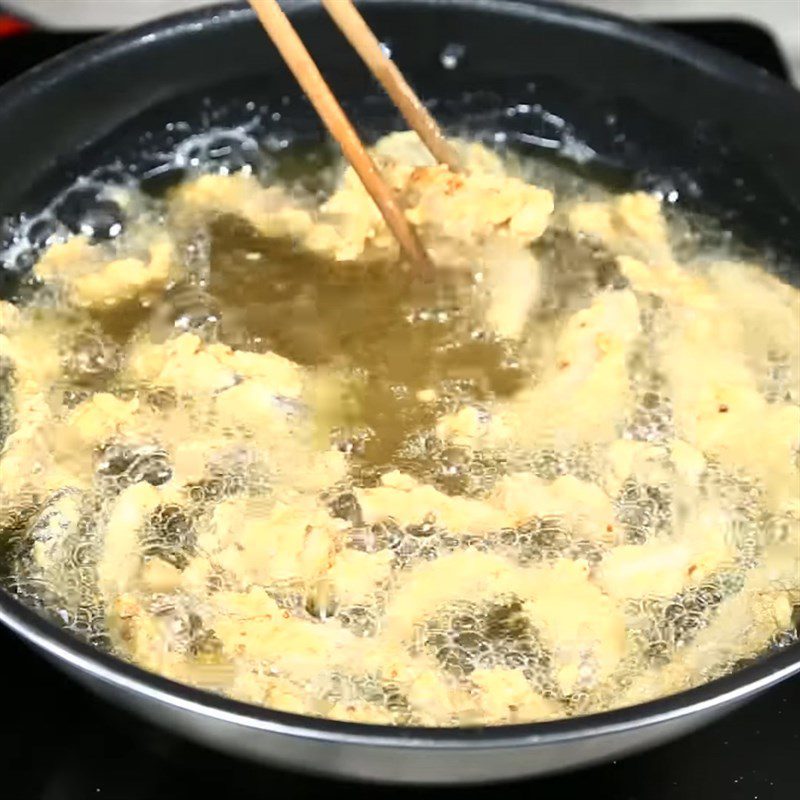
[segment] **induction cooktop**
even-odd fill
[[[456,796],[461,800],[482,800],[502,795],[507,800],[580,796],[598,800],[786,800],[800,795],[800,677],[792,678],[720,721],[678,741],[637,756],[566,775],[474,789],[394,788],[341,784],[250,764],[208,751],[140,721],[94,697],[49,666],[5,629],[0,628],[0,672],[4,686],[0,702],[0,797],[10,800],[198,800],[252,800],[271,797],[308,798],[339,790],[353,800],[413,797],[418,798]],[[743,22],[711,21],[671,22],[666,26],[734,53],[787,80],[786,64],[772,39],[761,29]],[[64,34],[33,30],[4,18],[0,11],[0,82],[96,34]]]

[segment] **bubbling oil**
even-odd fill
[[[620,281],[612,257],[556,228],[537,246],[550,284],[547,302],[533,314],[522,342],[500,340],[487,331],[475,301],[475,280],[460,272],[444,274],[432,285],[417,286],[389,263],[352,270],[300,252],[284,242],[264,239],[239,220],[224,215],[204,229],[174,229],[185,274],[149,307],[129,304],[111,314],[76,312],[45,288],[30,292],[26,314],[42,316],[61,327],[61,372],[50,401],[68,410],[101,390],[123,398],[135,397],[154,412],[188,417],[200,437],[232,436],[195,405],[162,386],[127,383],[123,366],[131,341],[165,342],[186,331],[241,350],[278,353],[317,375],[338,375],[338,401],[323,412],[283,400],[282,414],[310,428],[347,457],[348,473],[319,495],[332,516],[348,523],[343,548],[367,554],[389,553],[391,577],[365,601],[352,601],[326,586],[276,581],[268,592],[292,618],[336,627],[363,641],[380,641],[393,597],[419,566],[465,551],[501,556],[522,569],[564,560],[585,561],[593,574],[612,546],[578,536],[563,517],[547,515],[479,537],[441,526],[433,516],[420,524],[366,523],[357,490],[378,486],[382,475],[396,469],[449,495],[484,500],[504,476],[522,471],[548,482],[567,475],[600,486],[606,469],[603,447],[529,448],[513,443],[473,448],[443,441],[436,433],[436,420],[466,404],[489,411],[540,378],[544,351],[564,322],[598,290]],[[669,597],[649,596],[621,603],[627,630],[626,656],[598,685],[587,662],[586,679],[566,690],[559,683],[552,648],[517,596],[465,597],[426,609],[406,650],[477,698],[480,693],[470,681],[476,670],[519,670],[532,694],[552,702],[562,717],[599,711],[618,705],[620,692],[673,663],[744,588],[748,573],[757,567],[766,541],[792,541],[797,521],[766,511],[760,482],[711,459],[699,480],[698,497],[716,499],[730,513],[735,557],[695,584]],[[130,659],[127,634],[111,630],[108,605],[97,588],[105,523],[120,492],[139,483],[165,487],[174,474],[169,453],[154,430],[139,443],[109,441],[92,455],[91,489],[73,497],[68,490],[2,510],[0,541],[7,564],[4,586],[94,645]],[[282,486],[284,469],[246,441],[233,441],[228,451],[185,490],[182,500],[160,504],[143,521],[136,544],[145,563],[157,559],[181,571],[203,550],[200,544],[220,503],[241,498],[270,503]],[[110,253],[148,239],[155,227],[172,224],[163,201],[146,196],[133,182],[111,188],[87,178],[65,200],[83,201],[84,216],[65,224],[61,197],[39,216],[25,221],[4,256],[21,265],[39,247],[66,237],[68,227],[105,241]],[[348,708],[370,720],[416,725],[430,721],[410,701],[407,686],[379,672],[360,674],[356,665],[287,678],[314,699],[305,712],[350,718]],[[642,299],[641,334],[628,358],[627,370],[633,402],[618,437],[667,448],[676,434],[672,400],[652,344],[670,322],[656,297]],[[165,646],[195,666],[229,665],[224,644],[207,622],[210,595],[242,588],[239,580],[216,567],[207,574],[203,591],[155,591],[140,597],[143,609],[158,625]],[[683,514],[667,458],[658,481],[629,477],[610,497],[624,544],[641,545],[672,536]],[[220,154],[259,149],[247,130],[213,132],[186,140],[172,156],[175,168],[226,173],[237,167],[219,163]],[[797,367],[786,354],[774,353],[753,368],[768,402],[799,402]],[[751,647],[745,653],[722,651],[718,660],[653,689],[655,694],[702,683],[761,653]],[[287,149],[271,172],[303,180],[305,160]],[[437,725],[485,722],[478,712],[461,709],[434,715]],[[605,196],[601,188],[570,176],[556,176],[578,196]],[[797,631],[789,627],[757,646],[785,647],[796,643]],[[8,434],[18,422],[12,404],[2,404],[0,432]],[[232,693],[225,670],[201,686]],[[526,174],[546,181],[555,168],[523,163]],[[13,387],[14,364],[5,364],[2,379]],[[266,683],[269,664],[260,665]]]

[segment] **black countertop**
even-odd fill
[[[0,671],[4,686],[0,710],[0,797],[10,800],[170,800],[216,798],[246,800],[281,795],[305,799],[339,787],[353,799],[458,794],[461,798],[518,797],[558,798],[579,795],[598,800],[784,800],[800,796],[800,677],[786,682],[713,725],[669,745],[607,765],[562,776],[473,789],[393,789],[356,785],[341,785],[241,762],[200,748],[134,719],[97,699],[55,671],[8,632],[0,628]],[[710,22],[672,23],[668,26],[734,52],[783,78],[787,76],[783,61],[771,38],[760,29],[742,23]],[[0,41],[0,82],[89,36],[33,32]]]

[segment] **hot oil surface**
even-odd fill
[[[599,484],[604,470],[603,454],[592,446],[471,448],[441,442],[435,431],[436,420],[466,404],[485,409],[539,382],[542,364],[564,322],[594,294],[619,280],[611,258],[555,229],[536,245],[551,287],[547,302],[531,316],[525,336],[518,344],[497,339],[486,330],[478,299],[478,281],[466,271],[442,271],[432,285],[417,282],[395,264],[336,263],[304,254],[287,242],[264,239],[235,217],[222,216],[200,234],[176,230],[187,269],[185,277],[148,305],[132,303],[106,313],[76,313],[48,300],[38,312],[64,330],[66,370],[57,387],[64,409],[102,390],[191,416],[192,405],[155,386],[131,385],[123,380],[124,351],[132,339],[165,340],[187,330],[245,351],[277,353],[308,369],[316,441],[335,446],[348,457],[348,475],[321,495],[333,515],[352,524],[345,547],[366,554],[389,551],[392,577],[368,601],[339,598],[323,580],[317,586],[276,582],[269,591],[291,618],[337,627],[367,642],[381,634],[394,592],[414,570],[456,552],[504,556],[523,569],[563,559],[580,560],[594,570],[609,550],[574,533],[563,518],[548,515],[484,536],[463,535],[425,519],[421,525],[365,524],[353,491],[377,484],[384,473],[398,469],[451,495],[483,499],[503,475],[524,470],[548,482],[566,475]],[[721,604],[738,593],[765,540],[792,537],[792,521],[765,513],[758,483],[711,462],[701,480],[700,495],[720,497],[732,515],[738,556],[699,584],[671,596],[622,602],[630,639],[628,655],[611,681],[594,690],[560,691],[547,637],[526,617],[524,605],[513,593],[485,600],[464,596],[426,608],[409,649],[414,658],[429,659],[442,674],[467,686],[477,670],[520,670],[532,693],[559,704],[562,715],[602,710],[618,704],[615,694],[680,657],[684,647],[713,622]],[[25,599],[55,614],[68,627],[102,647],[110,647],[105,606],[96,593],[96,562],[102,555],[102,524],[121,490],[143,481],[159,487],[169,478],[168,456],[151,441],[129,449],[113,443],[95,455],[95,485],[81,504],[78,530],[60,545],[57,562],[44,572],[31,560],[32,544],[49,541],[48,509],[19,507],[5,517],[0,538],[13,565],[6,583]],[[263,464],[247,460],[247,443],[230,438],[240,449],[193,484],[184,502],[162,504],[148,517],[138,537],[145,559],[158,558],[181,570],[202,551],[202,534],[211,529],[216,506],[241,495],[263,504],[275,499]],[[146,599],[148,613],[164,631],[162,640],[193,664],[224,668],[210,687],[227,692],[229,659],[212,627],[203,621],[209,596],[239,586],[216,571],[207,577],[207,595],[154,591]],[[377,670],[365,676],[338,669],[306,683],[299,669],[296,684],[313,700],[303,711],[349,718],[366,704],[367,717],[402,724],[417,723],[409,688]],[[650,347],[667,321],[658,302],[642,302],[643,337],[626,364],[634,405],[620,438],[665,445],[675,436],[671,400]],[[631,477],[611,497],[625,544],[636,545],[671,535],[683,509],[668,480],[644,481]],[[781,353],[754,368],[776,401],[797,402],[797,376]],[[676,681],[674,688],[712,678],[735,665],[716,662]],[[300,160],[291,155],[276,171],[284,179],[312,184]],[[437,725],[483,722],[472,712],[443,712]],[[113,647],[123,655],[135,635],[124,625]],[[213,420],[200,416],[196,435],[217,435]],[[599,189],[560,175],[578,193],[603,194]],[[797,638],[787,629],[771,644],[783,647]],[[150,212],[163,224],[162,207],[156,202]]]
[[[457,402],[508,396],[522,386],[528,375],[512,344],[498,341],[485,331],[475,310],[473,277],[463,272],[445,271],[431,284],[414,280],[400,264],[337,264],[299,253],[287,243],[265,241],[230,217],[214,224],[211,240],[211,266],[208,292],[222,307],[220,339],[229,345],[257,351],[272,350],[307,367],[345,369],[351,376],[344,381],[341,409],[330,408],[331,418],[319,421],[339,428],[340,443],[366,467],[383,468],[396,461],[398,449],[409,436],[431,426],[437,413]],[[437,403],[420,401],[418,391],[435,390]]]

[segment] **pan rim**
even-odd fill
[[[629,707],[568,719],[477,728],[399,727],[331,720],[284,712],[239,701],[167,679],[97,649],[64,630],[0,588],[0,622],[40,650],[78,670],[111,685],[182,710],[253,729],[291,737],[386,748],[432,748],[450,750],[486,750],[550,745],[647,727],[743,700],[800,671],[800,642],[735,673],[685,691]],[[465,10],[474,9],[538,19],[625,40],[678,60],[721,81],[745,84],[759,93],[773,95],[776,102],[791,103],[800,110],[800,92],[741,60],[677,34],[580,7],[569,7],[543,0],[436,0],[436,6]],[[12,120],[14,106],[73,73],[131,46],[146,46],[149,42],[253,16],[251,11],[237,2],[188,11],[93,40],[45,62],[0,88],[0,125]],[[361,0],[368,7],[405,5],[432,6],[433,0]],[[313,0],[285,0],[288,11],[295,14],[317,7]]]
[[[98,649],[50,621],[14,597],[4,589],[0,589],[0,622],[38,649],[103,682],[179,709],[252,729],[290,736],[358,745],[382,747],[432,747],[457,750],[504,749],[588,739],[677,720],[694,713],[707,712],[721,706],[745,699],[795,674],[800,673],[800,643],[796,643],[730,675],[724,676],[694,688],[636,705],[583,716],[549,721],[466,728],[405,727],[334,720],[281,711],[240,701],[174,681]]]
[[[570,6],[551,0],[358,0],[364,8],[402,5],[487,11],[508,16],[527,17],[620,38],[674,59],[719,80],[740,85],[744,83],[764,94],[774,94],[780,100],[794,104],[800,109],[800,90],[738,57],[674,31],[579,6]],[[116,50],[134,45],[145,46],[151,41],[177,35],[188,29],[201,29],[214,24],[226,24],[255,16],[243,0],[233,0],[167,16],[127,29],[100,35],[47,60],[0,86],[0,121],[16,101],[27,99],[41,87],[48,85],[102,56],[108,57]],[[318,8],[316,0],[281,0],[289,14],[299,14]]]

